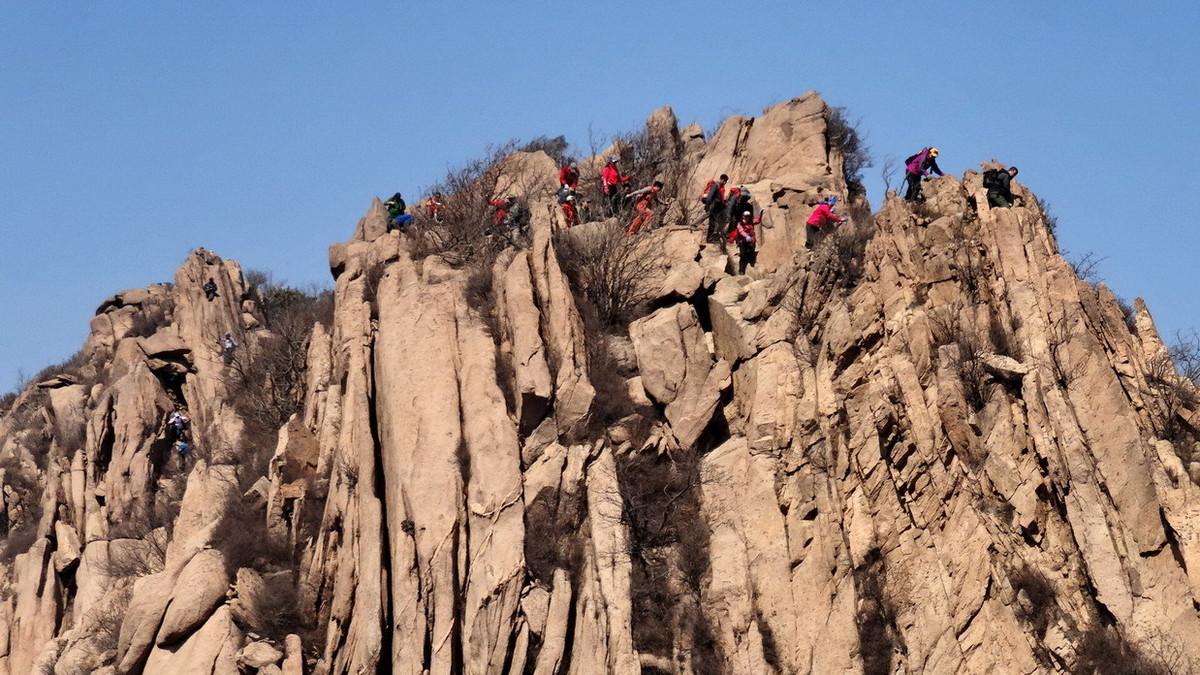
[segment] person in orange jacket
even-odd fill
[[[740,221],[729,234],[729,242],[737,244],[739,251],[739,275],[744,275],[748,266],[754,266],[756,262],[756,246],[757,242],[756,227],[761,222],[762,213],[756,218],[749,212],[743,212]]]
[[[430,220],[441,223],[442,219],[441,215],[445,205],[443,199],[442,193],[440,191],[432,193],[434,194],[425,200],[426,213]]]
[[[493,199],[488,202],[494,209],[492,219],[493,225],[499,226],[505,223],[508,217],[508,212],[515,204],[517,200],[516,196],[510,194],[504,199]]]
[[[631,237],[636,234],[640,227],[650,221],[654,214],[653,210],[658,201],[659,194],[663,187],[663,182],[656,181],[650,186],[630,193],[630,197],[634,199],[636,213],[627,230],[627,236]]]
[[[837,196],[829,196],[819,203],[806,221],[806,248],[813,248],[827,225],[845,223],[846,219],[835,214],[833,210],[837,203]]]
[[[622,184],[626,184],[631,180],[630,176],[621,174],[617,166],[618,156],[612,155],[601,171],[602,189],[604,196],[608,199],[612,215],[616,215],[620,212],[620,208],[624,201],[625,195],[621,189]]]

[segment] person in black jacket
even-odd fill
[[[1018,173],[1018,168],[1014,166],[1003,170],[999,169],[991,169],[984,172],[983,177],[983,185],[987,190],[988,205],[994,208],[1010,208],[1018,198],[1011,192],[1011,181]]]
[[[724,216],[726,208],[725,199],[725,187],[729,177],[722,173],[717,181],[710,181],[704,195],[701,200],[708,215],[707,242],[721,241],[720,222]]]
[[[734,230],[742,220],[742,215],[749,212],[753,217],[754,209],[753,203],[751,203],[752,195],[745,187],[739,186],[735,195],[730,198],[728,218],[728,226],[726,235]]]

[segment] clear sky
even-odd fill
[[[562,134],[583,146],[590,125],[598,134],[631,130],[659,105],[671,104],[683,122],[698,121],[707,129],[730,113],[755,114],[770,103],[816,89],[860,119],[877,157],[904,156],[929,143],[942,148],[941,165],[956,175],[990,157],[1021,166],[1020,179],[1053,204],[1065,249],[1108,256],[1100,272],[1120,295],[1146,297],[1165,335],[1200,325],[1195,195],[1200,165],[1200,3],[1091,1],[929,2],[439,2],[27,2],[0,0],[0,293],[7,310],[0,324],[0,389],[80,348],[96,305],[114,291],[169,279],[189,249],[202,245],[294,283],[328,282],[327,245],[347,238],[372,197],[399,190],[412,198],[447,168],[507,139]],[[877,206],[883,188],[877,169],[867,170],[872,199]]]

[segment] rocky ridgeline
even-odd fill
[[[766,213],[758,267],[737,277],[726,252],[689,227],[667,226],[635,240],[647,310],[626,326],[604,327],[579,287],[579,253],[611,241],[604,222],[558,231],[553,160],[538,152],[507,160],[532,208],[531,245],[462,270],[419,252],[414,239],[389,232],[377,201],[348,242],[330,247],[334,316],[307,335],[299,413],[265,437],[243,403],[217,341],[230,331],[247,361],[273,349],[276,330],[236,264],[196,250],[169,284],[120,293],[101,304],[80,357],[21,392],[0,420],[0,467],[8,553],[0,561],[0,673],[569,673],[1091,672],[1099,664],[1183,672],[1200,653],[1200,538],[1191,383],[1177,376],[1144,305],[1128,316],[1110,291],[1076,278],[1037,207],[988,210],[978,174],[933,180],[916,208],[894,198],[809,252],[803,226],[811,205],[830,193],[847,198],[841,155],[826,141],[827,106],[811,93],[750,118],[732,118],[708,141],[664,109],[651,117],[647,132],[684,172],[668,222],[683,220],[706,178],[723,172],[749,187]],[[171,452],[162,421],[176,403],[187,407],[196,430],[197,454],[187,465]],[[219,298],[207,303],[199,286],[212,276]]]

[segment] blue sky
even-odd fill
[[[0,326],[0,389],[80,348],[96,305],[114,291],[169,279],[189,249],[202,245],[294,283],[327,282],[326,246],[347,237],[372,196],[400,190],[411,196],[453,165],[509,138],[564,134],[582,146],[590,126],[602,134],[631,129],[658,105],[671,104],[681,119],[710,127],[729,113],[755,114],[768,104],[815,89],[859,118],[877,157],[905,156],[926,143],[940,146],[942,167],[957,174],[990,157],[1021,166],[1021,179],[1055,206],[1064,248],[1106,256],[1101,273],[1120,295],[1146,297],[1165,335],[1200,326],[1194,269],[1198,236],[1192,202],[1200,172],[1200,3],[1152,3],[1132,12],[1128,2],[970,2],[518,3],[22,2],[0,2],[0,286],[8,310]],[[871,199],[878,204],[883,187],[876,168],[867,170]]]

